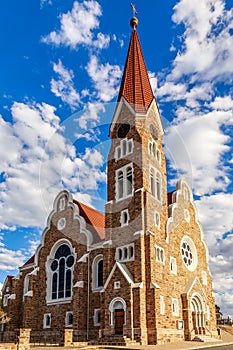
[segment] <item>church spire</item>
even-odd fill
[[[138,20],[135,16],[131,19],[130,23],[133,29],[132,32],[129,47],[122,79],[120,90],[118,97],[118,103],[123,96],[128,103],[132,105],[136,113],[146,113],[154,97],[145,63],[140,44],[136,29],[138,24]]]

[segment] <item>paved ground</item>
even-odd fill
[[[175,343],[168,343],[159,345],[137,346],[131,346],[130,349],[137,350],[182,350],[186,349],[193,350],[197,350],[201,348],[204,350],[205,349],[216,350],[214,349],[225,350],[233,350],[233,335],[222,331],[222,340],[217,342],[206,343],[198,342],[183,342]],[[32,350],[61,350],[59,349],[66,350],[85,349],[89,350],[96,349],[126,349],[126,347],[93,347],[88,347],[83,348],[77,347],[33,347]],[[128,346],[127,349],[129,350]]]

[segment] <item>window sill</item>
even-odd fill
[[[47,305],[62,304],[66,304],[71,302],[72,300],[72,298],[65,298],[61,299],[47,300],[46,303]]]

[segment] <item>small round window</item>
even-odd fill
[[[197,263],[197,254],[195,245],[191,238],[187,236],[186,236],[182,238],[180,250],[181,248],[181,253],[183,262],[187,268],[188,270],[193,271],[196,269]]]

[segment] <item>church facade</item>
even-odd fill
[[[137,19],[133,18],[131,22],[132,32],[116,108],[110,128],[111,146],[108,159],[107,200],[105,208],[105,215],[75,200],[69,192],[65,190],[59,193],[56,197],[38,248],[34,256],[21,267],[17,276],[8,276],[3,287],[3,310],[10,321],[2,325],[2,331],[9,332],[21,328],[30,329],[32,334],[51,334],[56,331],[72,330],[73,342],[88,341],[107,342],[116,337],[142,344],[156,344],[167,341],[190,340],[196,336],[208,335],[217,338],[215,304],[212,294],[212,280],[208,265],[208,251],[194,201],[191,188],[185,180],[179,180],[173,192],[167,193],[166,163],[162,144],[163,128],[157,103],[151,87],[137,32]]]

